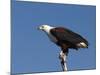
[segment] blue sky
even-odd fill
[[[11,48],[12,54],[12,61],[11,59],[12,65],[12,73],[20,73],[39,72],[60,71],[61,71],[61,67],[60,62],[58,58],[59,52],[60,52],[60,48],[50,41],[46,35],[45,34],[45,33],[38,30],[37,31],[37,27],[43,24],[48,24],[52,26],[62,26],[70,29],[78,33],[88,40],[89,42],[89,48],[87,49],[79,49],[79,51],[76,51],[72,49],[70,49],[68,57],[68,61],[67,63],[69,72],[70,70],[87,69],[95,69],[96,65],[95,53],[96,53],[95,37],[96,15],[96,7],[94,6],[82,6],[78,5],[62,4],[55,4],[45,3],[27,2],[20,2],[12,1],[12,27],[12,40],[11,38],[12,44]]]

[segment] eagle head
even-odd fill
[[[54,28],[56,28],[48,25],[42,25],[38,27],[38,29],[43,31],[47,32]]]
[[[47,25],[42,25],[37,28],[40,30],[46,31],[44,30],[46,30],[51,26]]]

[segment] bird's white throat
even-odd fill
[[[56,43],[58,41],[56,39],[50,32],[51,29],[56,28],[51,26],[46,26],[46,29],[45,27],[44,31],[48,36],[52,42]]]

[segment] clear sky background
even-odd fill
[[[62,26],[70,29],[78,33],[88,40],[89,44],[89,48],[87,49],[79,49],[79,51],[76,51],[72,49],[70,49],[68,57],[68,63],[67,61],[68,69],[69,71],[73,70],[90,69],[95,69],[96,65],[95,57],[96,59],[95,52],[96,54],[95,35],[96,17],[96,7],[94,6],[84,6],[78,5],[60,4],[51,4],[45,3],[27,2],[20,2],[12,1],[12,14],[11,12],[12,18],[12,40],[11,38],[12,44],[11,48],[12,54],[12,61],[11,59],[12,65],[12,73],[22,73],[43,72],[56,71],[60,71],[62,70],[59,59],[58,58],[60,50],[61,49],[49,40],[47,35],[44,32],[37,30],[37,27],[43,24],[48,24],[52,26]]]

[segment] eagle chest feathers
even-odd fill
[[[55,37],[51,34],[51,30],[53,30],[53,28],[51,28],[45,31],[49,38],[52,42],[57,43],[58,40],[55,38],[57,37]]]

